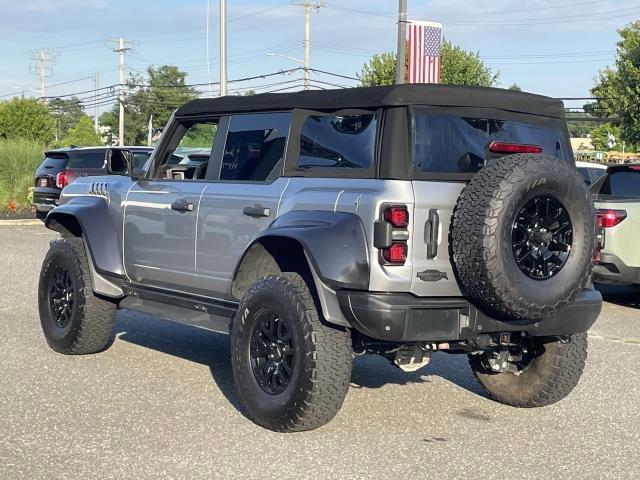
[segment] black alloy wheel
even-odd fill
[[[74,290],[73,283],[68,271],[64,268],[58,265],[53,274],[49,290],[49,306],[51,317],[59,328],[63,329],[67,327],[71,321],[74,304]]]
[[[555,198],[548,196],[538,196],[526,202],[517,215],[513,224],[512,241],[512,250],[517,265],[524,274],[535,280],[547,280],[559,272],[565,264],[570,254],[573,238],[573,230],[570,217],[565,207]]]
[[[283,392],[289,385],[293,376],[295,366],[296,348],[290,326],[287,320],[279,317],[268,308],[258,313],[258,318],[252,331],[250,345],[250,358],[252,371],[259,386],[267,393],[271,395],[277,395]]]

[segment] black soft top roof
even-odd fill
[[[450,107],[493,108],[508,111],[564,119],[564,106],[561,100],[544,96],[502,89],[453,85],[430,85],[404,84],[391,86],[304,91],[291,93],[267,93],[248,96],[231,96],[194,100],[182,106],[177,110],[176,115],[183,116],[277,110],[286,110],[296,108],[319,110],[332,110],[354,108],[370,108],[421,105]]]

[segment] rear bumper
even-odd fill
[[[52,209],[58,206],[60,195],[61,190],[57,189],[40,187],[34,190],[33,197],[33,205],[37,211],[43,212],[47,212]]]
[[[602,283],[619,284],[640,284],[640,267],[631,267],[625,264],[620,258],[613,254],[607,253],[602,253],[599,263],[595,265],[593,271],[594,281]]]
[[[338,295],[339,303],[344,314],[356,330],[375,339],[398,342],[425,341],[431,342],[468,340],[481,333],[490,333],[523,331],[535,336],[552,336],[585,332],[594,324],[601,310],[602,298],[599,292],[593,289],[585,289],[578,296],[575,301],[559,314],[539,321],[516,320],[507,322],[488,317],[472,304],[463,298],[450,298],[416,297],[410,294],[398,293],[376,293],[357,291],[341,291]]]

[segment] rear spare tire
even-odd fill
[[[478,172],[461,193],[454,215],[451,232],[453,261],[458,278],[467,294],[487,313],[502,319],[518,318],[535,320],[545,318],[564,309],[587,283],[591,273],[594,244],[595,215],[590,195],[579,175],[571,165],[554,157],[534,154],[514,154],[490,161]]]

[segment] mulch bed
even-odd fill
[[[22,219],[36,219],[35,215],[29,207],[24,209],[19,209],[12,211],[4,210],[0,211],[0,220],[4,220],[15,219],[15,220]]]

